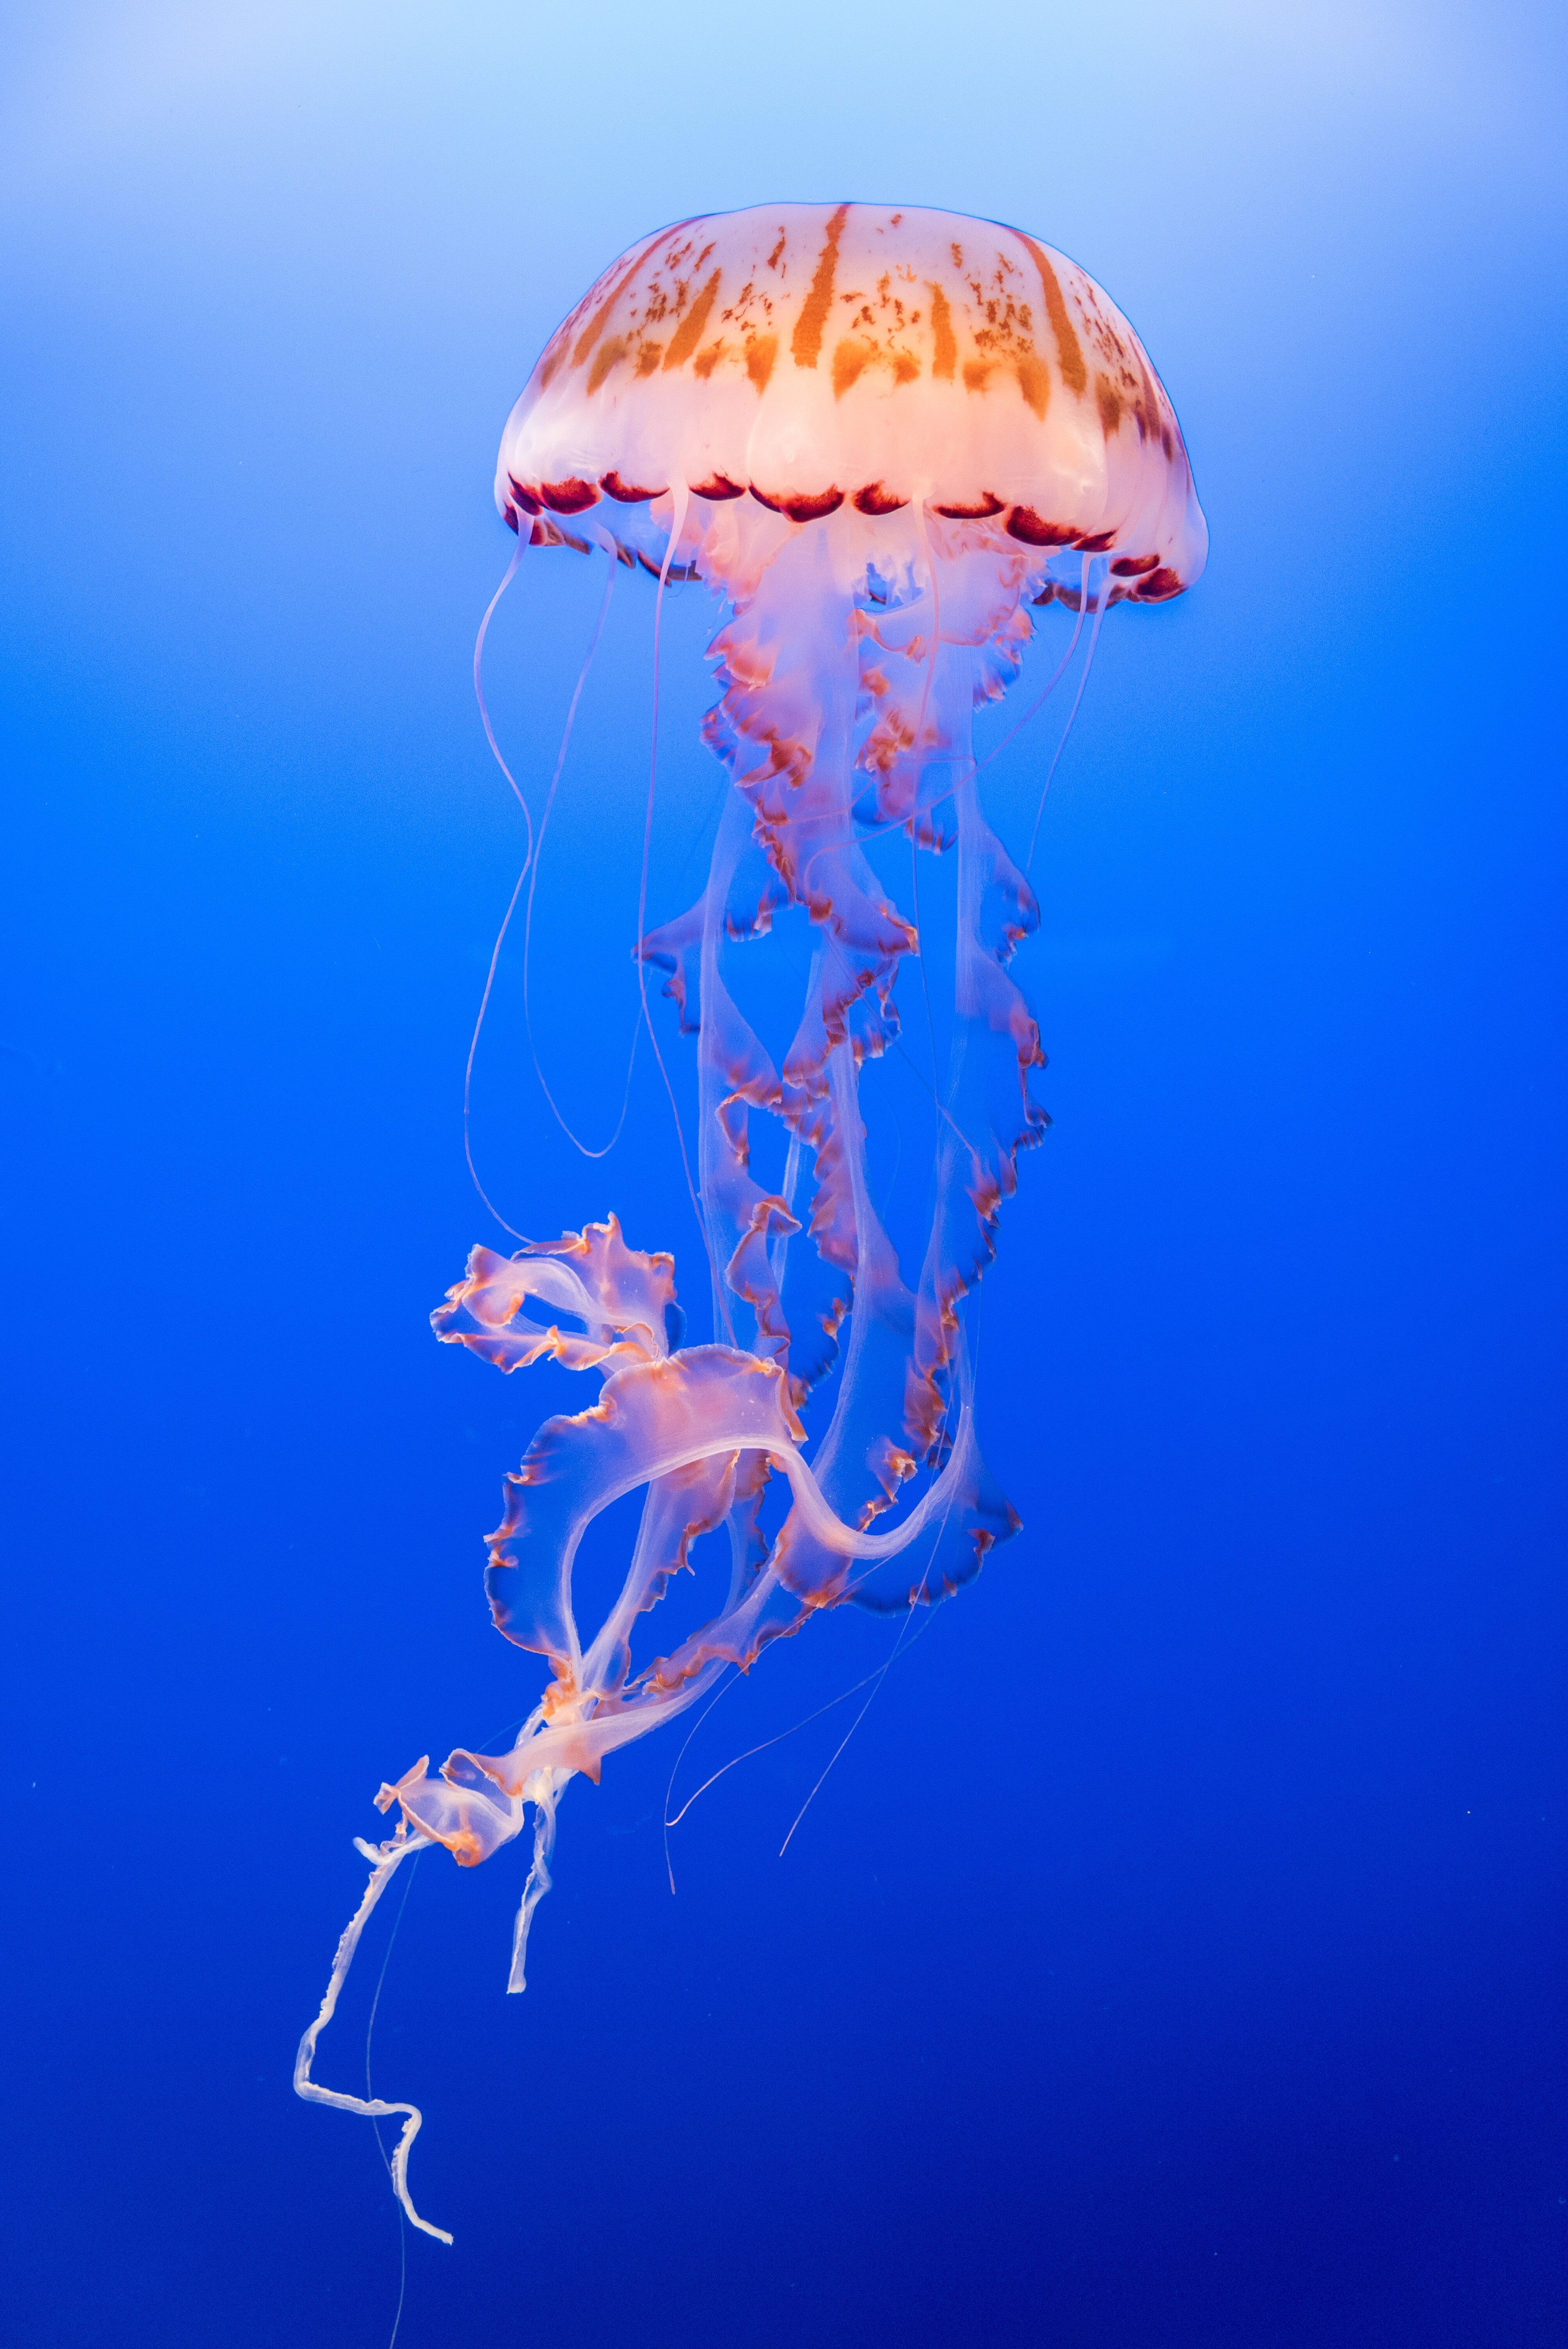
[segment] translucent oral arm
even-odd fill
[[[422,2219],[414,2206],[407,2183],[410,2149],[422,2124],[421,2111],[411,2104],[355,2095],[324,2086],[310,2077],[319,2034],[331,2019],[366,1924],[398,1866],[412,1854],[428,1846],[428,1839],[400,1825],[394,1837],[378,1847],[359,1846],[375,1863],[359,1905],[341,1936],[327,1986],[317,2014],[302,2037],[296,2055],[294,2075],[294,2091],[304,2099],[374,2119],[402,2117],[403,2125],[389,2163],[394,2191],[408,2220],[421,2231],[449,2246],[452,2234]]]

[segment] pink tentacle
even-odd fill
[[[646,932],[646,910],[657,767],[661,635],[663,602],[671,565],[689,507],[690,492],[683,480],[671,486],[672,512],[669,533],[658,579],[654,627],[654,684],[649,774],[639,887],[637,930],[638,984],[642,1016],[670,1104],[687,1193],[712,1274],[715,1292],[729,1341],[735,1340],[724,1296],[720,1269],[715,1260],[692,1170],[677,1099],[652,1019],[647,1000],[646,961],[639,949]]]

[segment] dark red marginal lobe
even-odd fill
[[[526,487],[509,472],[508,479],[515,501],[520,510],[532,515],[537,515],[542,510],[542,502],[538,494]]]
[[[1168,567],[1161,567],[1144,581],[1137,591],[1138,599],[1145,601],[1165,600],[1183,592],[1183,584],[1177,574]]]
[[[600,491],[595,483],[574,477],[570,477],[559,482],[542,484],[539,493],[545,505],[555,512],[570,514],[582,512],[600,502]]]
[[[852,502],[856,510],[869,516],[882,516],[903,509],[911,502],[907,499],[895,497],[887,492],[883,483],[880,481],[866,485],[855,493]]]
[[[716,472],[701,483],[690,485],[691,494],[714,502],[723,502],[738,498],[746,494],[745,485],[737,483]]]
[[[1027,507],[1015,506],[1008,515],[1006,526],[1007,533],[1023,543],[1038,546],[1063,546],[1072,544],[1078,534],[1075,527],[1047,521]]]
[[[968,503],[953,503],[937,505],[934,512],[947,519],[988,519],[1004,511],[1005,502],[987,491],[983,493],[979,501]]]
[[[759,503],[772,511],[781,512],[793,522],[803,523],[828,516],[844,503],[844,493],[835,487],[820,492],[786,495],[776,499],[768,495],[752,483],[750,493]]]
[[[601,477],[600,486],[606,494],[615,501],[628,504],[645,502],[667,493],[667,488],[662,489],[639,487],[625,482],[617,471],[611,471]]]
[[[1154,570],[1159,564],[1160,557],[1156,554],[1137,557],[1123,557],[1112,563],[1110,569],[1113,575],[1125,578],[1136,577]]]

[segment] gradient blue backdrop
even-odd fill
[[[1044,937],[1026,963],[1057,1122],[1008,1215],[985,1325],[988,1448],[1027,1529],[892,1672],[781,1863],[783,1830],[832,1749],[842,1710],[730,1773],[673,1837],[672,1901],[657,1825],[674,1742],[650,1740],[566,1805],[524,1999],[503,1996],[516,1852],[464,1874],[419,1862],[376,2035],[378,2085],[422,2099],[421,2207],[457,2231],[410,2244],[401,2349],[1041,2343],[1051,2349],[1546,2349],[1567,2339],[1563,1288],[1564,87],[1562,11],[1544,5],[22,8],[6,19],[4,120],[5,1490],[3,2335],[49,2349],[385,2344],[398,2290],[398,2223],[367,2126],[298,2104],[288,2073],[361,1879],[369,1793],[409,1763],[503,1726],[539,1682],[488,1626],[479,1538],[535,1419],[562,1393],[437,1349],[425,1322],[478,1237],[459,1118],[463,1055],[492,936],[520,856],[519,818],[484,749],[468,661],[511,543],[490,497],[499,429],[557,316],[617,249],[658,221],[771,198],[873,196],[1022,222],[1082,261],[1126,308],[1181,413],[1212,527],[1209,574],[1195,595],[1153,613],[1117,613],[1043,834]],[[652,595],[630,587],[614,611],[546,872],[539,1009],[569,1103],[590,1122],[629,1031]],[[618,1207],[636,1241],[695,1252],[666,1125],[643,1070],[629,1135],[595,1170],[542,1118],[505,968],[476,1096],[476,1147],[514,1220],[539,1230]],[[521,778],[547,777],[599,570],[562,554],[527,565],[490,637],[493,708]],[[673,598],[655,911],[686,902],[718,771],[698,748],[707,605]],[[699,1733],[686,1784],[867,1672],[887,1627],[841,1619],[777,1652]],[[324,2076],[358,2079],[385,1921],[323,2046]],[[1015,838],[1041,778],[1041,738],[991,771]]]

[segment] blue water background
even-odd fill
[[[1547,5],[787,10],[63,6],[16,13],[3,36],[5,560],[5,2339],[49,2349],[387,2341],[398,2290],[398,2221],[367,2124],[297,2102],[293,2052],[365,1875],[350,1846],[382,1775],[494,1736],[532,1701],[542,1671],[490,1629],[479,1539],[538,1419],[585,1392],[563,1373],[504,1380],[431,1340],[425,1319],[476,1240],[496,1238],[463,1163],[460,1092],[485,961],[521,858],[521,821],[481,739],[468,676],[479,616],[512,542],[490,504],[500,426],[534,355],[597,269],[666,219],[787,196],[940,204],[1022,222],[1081,260],[1146,340],[1183,420],[1212,533],[1209,572],[1173,607],[1115,613],[1042,835],[1043,936],[1021,958],[1051,1061],[1054,1122],[1009,1210],[985,1308],[982,1422],[1026,1532],[906,1647],[780,1862],[778,1847],[854,1708],[841,1706],[728,1774],[670,1838],[659,1811],[683,1729],[620,1755],[562,1806],[556,1888],[537,1916],[528,1991],[503,1995],[518,1849],[466,1873],[419,1862],[385,1979],[376,2084],[427,2113],[413,2183],[454,2249],[413,2238],[399,2344],[1050,2344],[1052,2349],[1467,2349],[1568,2337],[1563,1732],[1564,34]],[[542,885],[536,1010],[565,1102],[602,1131],[634,1014],[630,959],[648,732],[652,593],[630,582],[613,607]],[[586,1168],[563,1145],[527,1071],[514,958],[480,1061],[474,1143],[514,1221],[545,1233],[615,1206],[636,1244],[673,1247],[703,1329],[694,1231],[645,1054],[624,1143]],[[603,566],[562,553],[525,563],[489,654],[498,732],[538,797],[591,625]],[[652,906],[662,918],[691,895],[719,771],[698,746],[710,605],[672,595]],[[687,1788],[886,1659],[888,1626],[844,1613],[816,1624],[724,1701],[684,1763]],[[320,2075],[361,2085],[386,1926],[376,1922]],[[1015,842],[1031,817],[1051,735],[1042,726],[990,771],[992,810]]]

